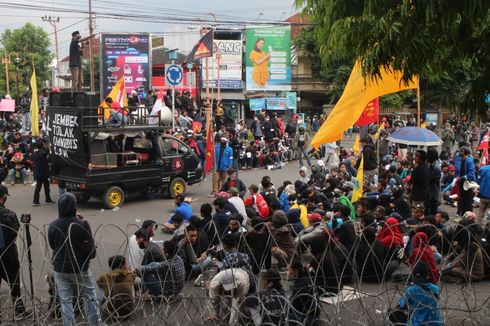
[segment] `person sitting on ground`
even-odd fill
[[[288,280],[293,282],[290,300],[290,306],[288,314],[289,319],[296,322],[299,325],[314,325],[317,320],[319,319],[320,311],[315,294],[315,287],[312,281],[312,278],[306,269],[298,259],[289,264],[288,267]]]
[[[308,184],[310,180],[310,178],[308,176],[308,168],[304,166],[300,168],[299,172],[300,178],[297,180],[299,180],[305,184]]]
[[[172,236],[174,240],[178,241],[184,235],[187,224],[184,219],[183,215],[179,213],[175,213],[172,218]]]
[[[136,238],[136,234],[133,234],[128,241],[128,269],[132,270],[141,265],[143,259],[144,253],[144,249],[139,248]],[[145,220],[142,224],[141,229],[144,229],[147,233],[150,238],[150,242],[154,235],[157,228],[157,222],[152,220]]]
[[[162,230],[165,232],[172,233],[175,229],[175,227],[173,221],[173,216],[176,214],[180,214],[183,218],[186,224],[190,218],[193,214],[192,208],[191,204],[186,201],[184,195],[177,195],[175,198],[175,206],[176,204],[175,214],[172,216],[170,218],[164,225]]]
[[[422,232],[417,232],[413,238],[414,248],[412,253],[408,260],[409,266],[413,268],[418,261],[424,261],[427,265],[429,269],[428,279],[431,283],[435,284],[439,284],[440,273],[439,269],[435,260],[433,249],[429,246],[429,240],[426,234]]]
[[[132,271],[128,269],[126,258],[120,255],[109,257],[108,263],[111,271],[100,276],[97,282],[98,286],[104,290],[105,303],[104,301],[103,304],[105,306],[110,317],[118,321],[130,318],[134,308],[133,289],[136,276]]]
[[[251,184],[248,189],[250,194],[250,196],[244,200],[244,203],[246,207],[252,207],[257,211],[260,216],[261,217],[265,219],[265,218],[269,217],[270,213],[270,211],[269,207],[267,203],[262,195],[258,193],[259,189],[258,185],[252,184]]]
[[[207,237],[201,237],[198,230],[192,225],[188,225],[185,230],[185,237],[180,240],[177,245],[179,255],[183,260],[186,272],[189,278],[193,278],[202,273],[202,271],[212,263],[212,259],[208,255],[209,243]]]
[[[296,244],[292,235],[289,227],[287,224],[287,218],[283,211],[276,211],[273,215],[269,223],[269,229],[271,233],[272,237],[271,252],[272,256],[278,261],[277,265],[281,268],[286,266],[290,261],[296,249]]]
[[[225,205],[224,207],[226,212],[230,214],[231,216],[235,216],[239,214],[236,208],[235,207],[229,200],[230,195],[226,192],[220,191],[222,192],[217,193],[216,195],[216,199],[221,198],[225,201]]]
[[[213,222],[214,226],[213,226],[216,230],[218,236],[221,237],[224,233],[225,230],[228,225],[228,222],[231,216],[231,213],[225,209],[226,201],[224,198],[217,197],[213,202],[215,209],[215,213],[213,217]],[[211,242],[215,245],[219,243],[219,239],[214,238]]]
[[[235,208],[239,215],[243,218],[243,222],[242,225],[245,226],[250,226],[249,219],[248,219],[243,199],[239,196],[239,190],[234,187],[230,187],[228,191],[230,197],[228,198],[228,202],[232,204]]]
[[[239,179],[238,180],[238,175],[236,170],[232,168],[227,169],[228,178],[223,185],[220,190],[220,191],[224,192],[228,192],[231,187],[237,188],[239,192],[239,195],[242,199],[245,196],[247,189],[243,181]]]
[[[444,324],[441,318],[438,303],[440,295],[440,290],[438,286],[430,282],[428,278],[429,269],[427,265],[424,261],[419,261],[414,267],[412,271],[413,284],[408,287],[404,295],[400,298],[397,309],[390,314],[389,319],[393,324],[427,325],[431,326],[442,325]]]
[[[355,241],[356,241],[357,237],[355,232],[354,223],[350,218],[350,210],[348,206],[344,205],[340,205],[339,210],[342,221],[343,222],[341,226],[336,228],[337,227],[333,226],[334,232],[335,235],[344,246],[350,251],[354,245]]]
[[[255,217],[251,219],[252,230],[245,235],[245,241],[241,245],[241,250],[247,253],[252,261],[252,269],[255,274],[259,273],[262,268],[270,269],[271,265],[271,245],[272,239],[269,230],[266,226],[266,224],[260,217]]]
[[[142,229],[135,232],[136,240],[138,244],[139,248],[144,249],[144,255],[142,261],[141,266],[137,267],[145,266],[155,262],[161,262],[165,259],[159,246],[155,243],[150,241],[149,235],[146,230]],[[143,291],[142,295],[161,296],[161,287],[159,275],[153,271],[150,271],[137,274],[142,277],[143,285]]]
[[[177,253],[177,245],[172,241],[165,241],[163,244],[163,252],[165,256],[165,259],[159,262],[154,262],[140,267],[136,270],[137,274],[157,273],[159,276],[161,290],[160,295],[166,298],[169,298],[178,295],[182,290],[184,288],[186,276],[184,263],[181,257]]]
[[[403,236],[400,230],[399,226],[399,222],[396,218],[392,217],[388,217],[385,221],[381,223],[381,228],[376,237],[376,240],[383,244],[387,248],[389,252],[387,257],[391,257],[399,248],[403,248]]]

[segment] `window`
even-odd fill
[[[169,156],[184,155],[188,153],[189,149],[186,145],[175,139],[169,138],[162,138],[162,152],[164,156]]]

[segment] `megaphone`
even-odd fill
[[[480,186],[475,182],[471,182],[467,180],[467,181],[464,182],[463,187],[464,190],[467,191],[470,189],[479,189]]]

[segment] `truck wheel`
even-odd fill
[[[186,184],[185,180],[179,177],[173,179],[172,180],[169,186],[168,193],[168,194],[170,198],[174,198],[178,195],[184,194],[186,189]]]
[[[120,187],[116,186],[110,186],[105,192],[102,198],[103,204],[105,208],[110,209],[122,206],[123,202],[124,202],[125,196],[124,192]]]
[[[92,195],[88,192],[80,192],[75,195],[77,200],[77,203],[82,204],[83,204],[87,203],[91,196]]]

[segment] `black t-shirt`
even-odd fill
[[[82,63],[81,60],[81,56],[79,42],[75,40],[72,40],[70,44],[69,59],[69,66],[72,67],[81,67]]]

